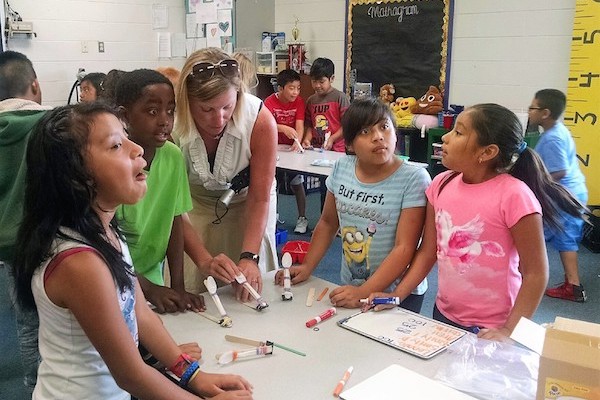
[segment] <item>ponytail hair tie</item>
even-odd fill
[[[527,143],[524,141],[522,141],[517,150],[517,152],[519,155],[523,153],[523,152],[527,147]]]

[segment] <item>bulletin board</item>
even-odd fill
[[[372,83],[373,94],[377,95],[381,86],[391,83],[395,86],[396,97],[419,97],[425,93],[430,85],[437,86],[444,95],[444,105],[447,106],[453,11],[453,0],[347,0],[346,19],[346,56],[345,63],[346,91],[349,96],[354,82]]]
[[[188,55],[199,49],[209,47],[219,47],[230,53],[235,46],[235,28],[234,24],[235,18],[235,13],[234,0],[185,0],[186,22],[186,33],[187,49]]]

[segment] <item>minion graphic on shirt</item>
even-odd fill
[[[366,230],[366,234],[361,230],[354,226],[347,226],[342,228],[341,232],[343,253],[346,264],[352,275],[352,283],[359,285],[366,280],[370,276],[369,253],[371,242],[376,231],[375,223],[371,223]]]
[[[315,118],[315,129],[317,133],[319,138],[325,138],[325,135],[330,132],[329,124],[327,118],[323,115],[317,115]]]

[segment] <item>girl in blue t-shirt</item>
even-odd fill
[[[425,191],[431,180],[426,170],[403,161],[395,155],[396,135],[390,108],[376,99],[364,99],[353,102],[344,115],[342,122],[343,134],[349,155],[340,159],[336,164],[326,182],[328,191],[322,214],[313,234],[310,247],[303,263],[290,269],[293,285],[306,280],[317,266],[340,229],[342,241],[341,280],[343,285],[330,292],[330,301],[337,306],[352,308],[361,307],[360,299],[365,298],[373,291],[392,290],[405,272],[418,244],[424,223],[426,202]],[[426,280],[400,305],[416,312],[420,311],[426,287]],[[276,282],[282,282],[282,273],[277,273]]]

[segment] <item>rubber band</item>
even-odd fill
[[[182,388],[187,387],[188,384],[194,374],[198,371],[199,367],[198,361],[194,361],[186,370],[181,377],[179,384]]]
[[[198,367],[196,370],[188,380],[188,386],[190,382],[199,374],[200,370]]]

